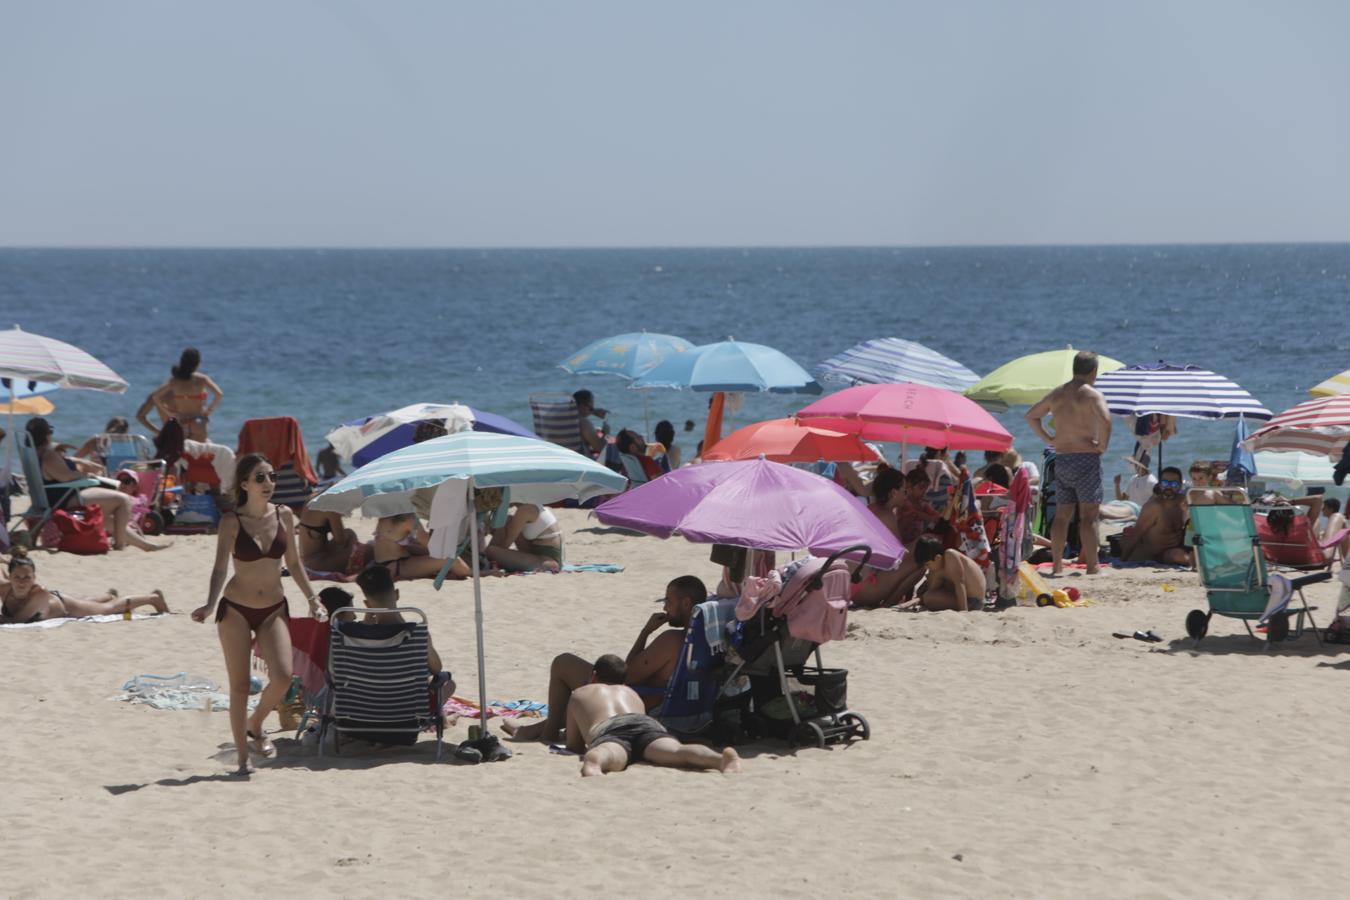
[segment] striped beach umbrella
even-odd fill
[[[1273,414],[1239,385],[1216,373],[1192,365],[1178,366],[1160,362],[1155,365],[1130,366],[1100,374],[1094,385],[1104,394],[1111,414],[1140,416],[1157,414],[1200,419],[1233,419],[1241,417],[1256,420],[1269,420]]]
[[[68,343],[25,331],[17,326],[0,332],[0,378],[54,384],[61,388],[89,389],[122,394],[128,387],[127,382],[96,358],[84,351]]]
[[[979,379],[976,373],[952,359],[919,343],[893,337],[865,341],[825,361],[814,368],[823,381],[851,385],[889,383],[911,383],[940,388],[960,393],[972,387]]]
[[[1243,443],[1253,451],[1296,451],[1338,458],[1350,441],[1350,394],[1306,401],[1278,414]]]
[[[486,488],[510,488],[512,500],[541,504],[570,499],[583,500],[624,490],[626,478],[579,454],[544,441],[496,433],[464,431],[398,449],[351,473],[310,502],[314,508],[347,514],[361,507],[367,514],[384,515],[411,510],[411,492],[430,487],[463,492],[456,500],[468,514],[475,611],[478,675],[482,733],[487,736],[487,701],[477,515],[472,514],[477,491]],[[438,588],[455,555],[452,550],[436,583]]]
[[[1346,370],[1325,380],[1309,390],[1309,394],[1315,397],[1333,396],[1350,394],[1350,370]]]
[[[1289,482],[1297,481],[1307,485],[1330,485],[1334,483],[1334,469],[1332,460],[1325,456],[1299,452],[1284,452],[1262,451],[1254,454],[1255,460],[1256,477],[1268,482],[1272,481]]]

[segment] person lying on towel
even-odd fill
[[[640,632],[626,659],[625,683],[642,689],[648,710],[661,704],[664,691],[676,667],[694,608],[707,599],[706,587],[696,575],[679,576],[668,584],[665,595],[663,611],[652,614]],[[564,653],[554,657],[551,665],[548,692],[548,716],[545,720],[522,725],[510,720],[503,722],[503,728],[509,736],[521,741],[540,740],[551,743],[556,741],[565,724],[569,699],[577,689],[591,682],[594,674],[593,663],[574,654]],[[668,624],[668,628],[647,645],[652,634]]]

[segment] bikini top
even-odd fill
[[[258,548],[256,541],[247,534],[243,528],[241,521],[236,538],[233,557],[236,561],[251,562],[265,558],[280,559],[284,556],[287,548],[287,539],[280,515],[280,507],[277,506],[277,527],[273,541],[265,553]]]

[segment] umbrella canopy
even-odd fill
[[[666,360],[695,349],[692,343],[680,337],[662,334],[639,332],[618,335],[593,342],[559,363],[560,367],[572,374],[597,374],[616,375],[631,380],[639,377]]]
[[[1255,458],[1256,477],[1264,481],[1301,482],[1306,485],[1330,485],[1334,483],[1333,476],[1334,472],[1332,460],[1326,456],[1300,452],[1283,452],[1261,451],[1254,454]]]
[[[1297,451],[1338,458],[1350,440],[1350,394],[1305,401],[1277,415],[1243,443],[1250,450]]]
[[[580,500],[624,490],[626,479],[584,456],[553,444],[526,438],[492,433],[463,431],[399,449],[343,478],[310,503],[317,509],[348,513],[360,506],[369,510],[376,500],[392,501],[393,510],[411,509],[409,494],[414,490],[458,481],[467,492],[467,509],[473,510],[476,490],[489,487],[511,488],[513,500],[543,504],[569,498]],[[469,514],[481,723],[485,735],[488,716],[477,516]]]
[[[533,431],[517,422],[504,416],[468,407],[473,419],[472,430],[477,431],[512,435],[534,439],[540,439]]]
[[[1254,455],[1242,445],[1249,435],[1248,421],[1245,417],[1239,416],[1235,430],[1233,442],[1230,452],[1228,472],[1230,484],[1235,475],[1241,474],[1244,479],[1254,477],[1258,471]]]
[[[801,366],[778,350],[758,344],[729,340],[695,347],[689,351],[670,357],[641,376],[629,386],[634,389],[655,388],[673,388],[707,392],[759,392],[820,394],[822,389]]]
[[[1200,419],[1233,419],[1241,417],[1257,420],[1268,420],[1274,414],[1237,384],[1218,374],[1192,365],[1179,366],[1160,362],[1155,365],[1129,366],[1100,374],[1094,386],[1104,394],[1111,414],[1139,416],[1157,414]]]
[[[1309,393],[1315,397],[1333,396],[1350,394],[1350,370],[1346,370],[1327,379],[1309,390]]]
[[[428,421],[442,422],[450,433],[471,429],[473,420],[470,409],[460,404],[416,403],[388,412],[348,422],[326,435],[326,439],[338,454],[351,460],[356,466],[362,466],[392,451],[411,444],[417,423]]]
[[[807,426],[789,418],[764,421],[744,427],[722,439],[711,452],[704,452],[704,461],[722,461],[764,458],[781,463],[826,461],[831,462],[876,461],[880,456],[855,435]]]
[[[623,490],[627,480],[596,462],[560,446],[539,440],[485,432],[464,431],[398,449],[352,472],[311,501],[313,508],[347,514],[360,509],[368,515],[390,515],[411,510],[411,492],[439,485],[450,479],[473,479],[475,487],[512,487],[512,499],[543,505],[571,498],[582,500]]]
[[[0,377],[23,381],[50,383],[62,388],[90,389],[114,393],[124,393],[128,383],[96,358],[75,346],[58,340],[27,332],[16,326],[10,330],[0,331]]]
[[[797,551],[804,548],[816,555],[826,556],[860,543],[872,549],[871,564],[881,568],[893,567],[905,553],[895,536],[862,502],[837,485],[815,474],[766,460],[755,460],[709,463],[681,468],[611,499],[597,507],[594,515],[606,524],[630,528],[664,538],[676,533],[695,543],[721,543],[763,550]]]
[[[34,415],[45,416],[54,411],[55,407],[48,398],[42,395],[59,390],[56,384],[27,381],[21,382],[6,378],[0,378],[0,413],[8,413],[18,415]],[[11,385],[13,389],[13,399],[9,398]]]
[[[962,392],[976,384],[979,379],[976,373],[957,362],[918,343],[893,337],[865,341],[827,360],[815,368],[823,381],[850,385],[892,383],[912,383]]]
[[[1076,351],[1071,346],[1064,349],[1033,354],[1010,361],[987,375],[965,392],[966,396],[980,403],[1011,405],[1032,405],[1038,402],[1050,391],[1072,379],[1072,364]],[[1098,364],[1099,374],[1122,368],[1124,363],[1101,355]]]
[[[814,402],[797,413],[797,419],[805,425],[856,434],[868,440],[892,441],[907,444],[972,450],[1008,450],[1012,444],[1012,435],[991,415],[972,400],[947,390],[914,384],[877,384],[848,388]]]

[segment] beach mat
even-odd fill
[[[126,621],[123,614],[114,614],[78,617],[67,617],[43,620],[37,622],[0,624],[0,629],[46,629],[55,628],[73,622],[102,623]],[[158,618],[160,614],[132,614],[131,621],[154,618]]]
[[[529,700],[502,701],[493,700],[488,703],[488,718],[545,718],[548,713],[548,704]],[[474,701],[458,696],[453,696],[445,702],[442,711],[448,717],[459,717],[476,719],[480,717],[480,707]]]

